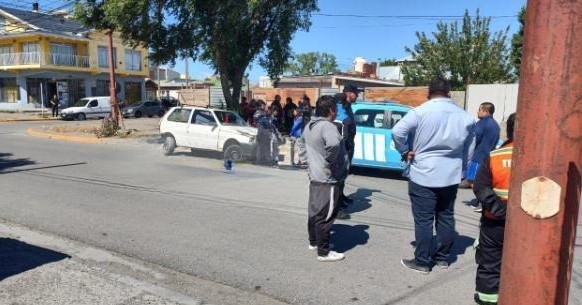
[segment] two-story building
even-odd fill
[[[78,99],[87,96],[98,96],[109,95],[109,63],[107,35],[103,32],[88,29],[79,22],[69,18],[63,13],[47,14],[39,12],[37,4],[31,11],[0,7],[0,109],[15,109],[22,110],[39,108],[43,105],[48,107],[48,102],[53,95],[57,94],[63,107],[74,104]],[[141,47],[132,48],[124,45],[119,35],[114,33],[113,46],[118,98],[132,102],[145,99],[145,80],[149,72],[147,50]]]

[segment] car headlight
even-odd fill
[[[249,143],[254,143],[256,139],[256,137],[254,136],[250,136],[249,139]]]
[[[135,110],[132,109],[127,109],[127,113],[131,113]]]

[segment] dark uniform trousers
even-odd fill
[[[337,184],[328,184],[311,181],[309,188],[308,226],[309,242],[311,246],[317,246],[318,256],[327,256],[329,252],[329,246],[330,232],[337,215],[338,209],[339,188]]]
[[[479,240],[479,245],[476,252],[476,262],[478,265],[476,276],[476,290],[481,293],[488,294],[498,294],[500,281],[501,263],[504,238],[505,221],[493,220],[483,217],[482,216]]]

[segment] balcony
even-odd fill
[[[90,60],[89,56],[83,56],[66,54],[34,52],[23,52],[21,53],[6,53],[0,54],[0,66],[16,66],[25,65],[58,66],[65,66],[81,68],[90,68]]]

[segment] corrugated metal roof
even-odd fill
[[[43,31],[54,33],[68,33],[72,35],[82,32],[87,31],[86,27],[78,21],[61,17],[57,15],[52,15],[38,12],[28,11],[5,7],[0,6],[0,12],[5,13],[8,17],[12,16],[24,23]]]

